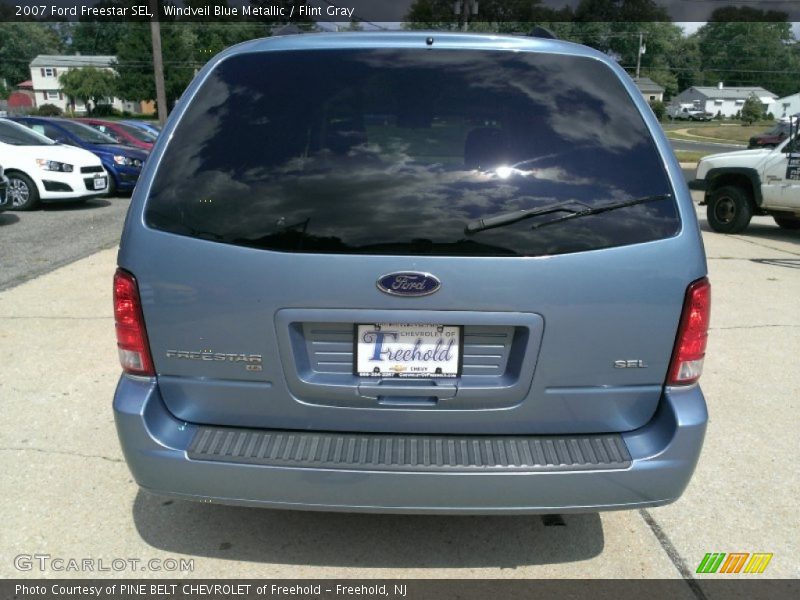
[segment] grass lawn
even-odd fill
[[[708,155],[713,153],[709,152],[704,152],[686,151],[678,150],[674,152],[680,163],[681,162],[698,162],[702,158]]]
[[[767,131],[774,126],[774,122],[763,122],[748,126],[737,123],[691,123],[681,122],[664,124],[664,129],[668,136],[674,139],[691,140],[697,141],[701,138],[722,142],[728,142],[740,144],[747,144],[751,136]]]

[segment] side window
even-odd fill
[[[42,126],[43,130],[43,134],[52,139],[64,143],[71,143],[67,136],[63,134],[60,130],[50,125],[47,124]]]

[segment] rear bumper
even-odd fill
[[[130,470],[141,487],[154,493],[199,501],[294,509],[361,512],[479,514],[558,513],[640,508],[667,504],[677,499],[685,489],[694,470],[703,442],[707,420],[706,404],[699,387],[666,391],[652,420],[642,428],[621,435],[631,459],[627,468],[596,470],[583,469],[523,470],[476,472],[339,469],[267,465],[190,459],[189,451],[199,426],[178,421],[168,412],[153,381],[121,377],[114,399],[114,411],[119,438]]]

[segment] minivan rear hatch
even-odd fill
[[[589,433],[632,430],[649,421],[662,393],[685,291],[700,263],[686,258],[699,242],[685,239],[673,188],[654,140],[621,76],[604,58],[580,56],[571,45],[526,42],[525,51],[509,51],[478,38],[442,36],[429,45],[418,34],[373,47],[350,35],[338,46],[313,41],[273,41],[224,57],[206,69],[182,103],[171,130],[156,146],[141,223],[128,228],[120,262],[137,277],[162,400],[175,415],[190,422],[235,426],[317,430],[462,433]]]

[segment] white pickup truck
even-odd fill
[[[675,120],[710,121],[713,119],[713,114],[705,111],[691,104],[683,104],[681,105],[670,105],[667,109],[667,115],[670,119]]]
[[[688,184],[692,190],[704,190],[708,223],[713,230],[723,233],[739,233],[747,227],[753,215],[771,215],[780,227],[786,229],[800,229],[800,137],[791,136],[774,148],[768,148],[730,152],[706,156],[699,162],[695,179]]]

